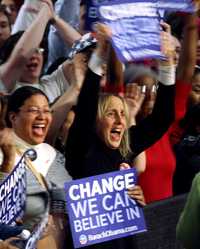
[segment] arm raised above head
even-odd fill
[[[197,13],[193,13],[195,14],[187,14],[184,16],[184,20],[183,37],[181,44],[181,49],[179,61],[177,71],[177,79],[186,82],[190,83],[194,72],[196,62],[197,52],[198,31],[198,17]],[[197,12],[199,9],[199,2],[197,6]]]
[[[156,99],[153,109],[152,113],[140,122],[135,126],[130,127],[130,131],[131,149],[136,155],[140,153],[145,150],[152,145],[162,137],[168,129],[174,120],[175,114],[174,102],[175,96],[175,66],[173,63],[173,57],[174,47],[170,47],[170,30],[168,26],[169,25],[165,25],[165,31],[162,32],[163,45],[162,46],[163,51],[166,56],[165,60],[159,63],[159,81]]]
[[[39,45],[42,40],[45,30],[46,26],[48,22],[53,16],[53,9],[52,4],[50,0],[47,0],[43,1],[41,9],[37,17],[31,25],[23,34],[17,43],[15,47],[10,56],[6,62],[0,66],[0,77],[5,86],[5,87],[8,91],[12,90],[15,84],[15,81],[19,79],[21,75],[22,70],[21,70],[25,65],[27,61],[35,50],[35,49],[39,47]]]

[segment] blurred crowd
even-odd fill
[[[86,7],[87,1],[81,0],[0,0],[0,141],[1,181],[8,176],[23,154],[29,149],[33,149],[36,154],[35,158],[27,159],[27,182],[25,215],[18,223],[31,233],[47,214],[48,218],[47,228],[41,235],[36,248],[73,248],[65,205],[64,183],[72,180],[134,167],[138,173],[138,184],[127,191],[129,197],[135,199],[140,206],[189,192],[187,203],[177,226],[177,236],[187,249],[200,248],[199,232],[200,228],[199,210],[200,172],[200,34],[199,1],[195,1],[196,7],[195,13],[184,13],[180,12],[166,13],[160,25],[161,49],[164,56],[163,60],[149,59],[124,63],[120,62],[111,43],[112,30],[103,23],[96,23],[92,31],[85,30]],[[134,248],[127,239],[119,239],[86,248],[122,249]],[[13,235],[8,233],[2,238],[0,225],[0,248],[20,248],[20,243],[12,242]]]

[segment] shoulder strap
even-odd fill
[[[32,172],[35,176],[38,181],[42,187],[43,187],[47,190],[48,190],[48,186],[46,181],[43,175],[36,170],[33,165],[30,159],[27,158],[26,161],[27,165]]]
[[[36,170],[33,165],[31,161],[31,160],[26,157],[26,164],[31,171],[34,175],[42,187],[46,189],[47,191],[48,189],[48,185],[43,175]],[[22,154],[20,150],[18,149],[16,149],[17,154],[21,156]]]

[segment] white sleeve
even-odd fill
[[[159,65],[159,73],[158,77],[159,81],[160,82],[164,85],[174,85],[175,83],[176,73],[176,69],[175,65],[169,66],[163,66]]]
[[[95,51],[91,56],[90,61],[89,59],[88,67],[95,73],[100,76],[104,75],[103,74],[103,71],[102,66],[104,62],[105,64],[105,62],[101,57],[100,59],[100,55],[99,57]]]
[[[60,65],[57,70],[55,70],[52,74],[43,76],[41,79],[41,87],[48,96],[50,100],[50,103],[54,102],[55,99],[63,94],[69,87],[69,83],[66,79],[63,71],[63,67],[64,66]]]
[[[25,0],[24,4],[22,5],[20,9],[16,20],[13,26],[12,30],[12,34],[14,34],[18,32],[18,31],[22,31],[26,30],[35,19],[38,13],[38,11],[40,8],[41,1],[39,0]]]

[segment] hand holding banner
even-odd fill
[[[91,30],[93,23],[99,21],[99,17],[106,24],[110,26],[114,34],[112,39],[113,45],[119,58],[122,62],[145,59],[148,58],[164,58],[160,48],[161,47],[160,40],[160,28],[159,24],[161,15],[165,11],[179,11],[191,13],[195,11],[195,6],[194,2],[199,4],[197,0],[195,1],[189,0],[124,0],[87,0],[86,3],[86,30]]]
[[[9,175],[0,185],[0,223],[7,224],[11,224],[16,221],[17,218],[22,218],[24,211],[25,204],[26,198],[26,175],[25,160],[24,156],[23,156],[13,170]]]
[[[142,209],[134,200],[129,197],[127,190],[136,185],[136,173],[135,169],[129,169],[127,170],[123,170],[91,177],[79,180],[72,181],[65,184],[67,207],[74,244],[75,248],[77,248],[130,235],[146,231],[146,227],[143,214]]]
[[[195,9],[194,4],[191,0],[165,0],[161,1],[151,0],[133,0],[125,1],[115,0],[117,1],[112,1],[108,4],[102,4],[99,8],[99,13],[102,21],[110,27],[113,33],[112,40],[113,45],[119,58],[122,62],[138,60],[152,58],[162,58],[164,57],[161,51],[161,47],[160,32],[161,32],[160,21],[159,15],[160,11],[169,10],[173,11],[176,10],[188,12],[194,12]]]

